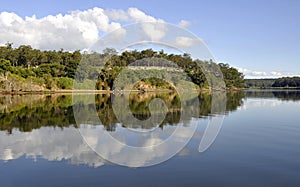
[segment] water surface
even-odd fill
[[[115,115],[112,106],[111,99],[118,100],[122,95],[95,95],[95,105],[101,124],[94,123],[86,124],[77,124],[74,118],[72,95],[10,95],[0,96],[0,186],[115,186],[119,185],[132,186],[274,186],[300,186],[300,117],[299,113],[300,103],[300,91],[247,91],[243,93],[227,93],[225,107],[226,111],[222,127],[215,141],[205,152],[201,153],[197,150],[209,121],[215,115],[212,111],[212,98],[210,94],[190,95],[181,100],[187,104],[199,101],[199,108],[192,108],[189,117],[183,119],[180,110],[182,102],[176,93],[144,94],[131,94],[130,99],[130,110],[136,119],[145,120],[156,115],[155,111],[150,113],[148,105],[155,98],[159,98],[165,101],[167,108],[166,116],[160,124],[150,123],[146,125],[133,124],[129,127],[121,123]],[[155,140],[166,138],[182,122],[187,130],[196,123],[197,128],[190,142],[177,154],[167,161],[154,166],[137,168],[120,166],[107,161],[90,149],[81,137],[81,133],[86,129],[96,132],[107,131],[117,139],[133,146],[144,145]],[[157,137],[141,137],[133,130],[151,130]],[[123,155],[122,160],[128,162],[140,159],[138,154],[134,158]],[[109,147],[106,153],[111,153],[117,148]],[[90,105],[85,105],[85,109],[89,111]],[[141,159],[148,161],[154,158]]]

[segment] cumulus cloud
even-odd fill
[[[110,19],[116,21],[136,22],[164,22],[162,21],[164,20],[155,18],[152,16],[148,15],[142,11],[136,8],[130,8],[126,11],[125,11],[121,9],[112,9],[104,10],[104,12],[108,17]]]
[[[142,25],[143,33],[152,41],[158,41],[164,37],[167,30],[164,20],[160,19],[157,19],[149,15],[148,15],[141,11],[136,8],[129,8],[128,10],[128,14],[132,21],[137,22],[147,22]]]
[[[149,15],[148,15],[136,8],[129,8],[128,11],[129,16],[134,20],[137,22],[155,22],[156,20],[155,18]]]
[[[186,28],[190,26],[192,24],[190,22],[185,20],[181,20],[178,24],[179,27]]]
[[[251,70],[243,68],[237,68],[239,72],[243,73],[244,74],[246,78],[273,78],[287,76],[295,76],[295,74],[290,72],[278,71],[259,71]]]
[[[107,9],[109,10],[105,10],[105,13],[110,19],[114,20],[123,21],[129,21],[130,19],[130,18],[127,12],[123,10],[119,9]]]
[[[122,24],[115,22],[111,22],[102,8],[94,8],[83,11],[74,11],[69,14],[64,15],[60,14],[55,15],[51,15],[38,19],[35,16],[22,18],[14,13],[2,12],[0,15],[0,43],[12,42],[17,46],[22,44],[31,45],[35,48],[46,49],[51,49],[64,48],[68,50],[82,49],[87,47],[99,39],[99,32],[108,32],[120,28]]]
[[[250,70],[242,68],[238,68],[239,71],[243,73],[247,76],[282,76],[282,73],[280,72],[273,71],[269,72],[263,71],[258,71]]]
[[[147,38],[152,41],[158,41],[164,37],[166,33],[167,29],[166,25],[164,24],[165,22],[164,20],[148,15],[140,10],[136,8],[130,8],[126,11],[125,11],[121,9],[114,9],[106,10],[105,12],[107,16],[111,19],[115,21],[123,21],[132,23],[136,23],[145,22],[142,26],[142,30],[141,34],[144,36],[141,38]]]
[[[143,31],[148,38],[152,41],[158,41],[164,37],[166,35],[167,27],[164,23],[163,21],[159,20],[155,23],[150,23],[152,22],[144,23],[143,22],[142,27]]]
[[[176,37],[175,42],[174,46],[175,44],[175,46],[180,48],[181,47],[185,48],[190,47],[196,44],[201,42],[202,40],[198,38],[193,38],[187,37],[181,36],[183,37]]]
[[[97,41],[104,34],[118,29],[120,34],[121,35],[114,36],[114,40],[122,40],[126,35],[126,31],[122,28],[122,24],[145,22],[149,22],[142,25],[141,33],[142,38],[147,38],[152,41],[158,41],[165,37],[167,31],[167,27],[164,20],[151,16],[136,8],[130,8],[126,10],[118,9],[104,9],[96,7],[94,8],[82,11],[77,10],[66,14],[49,15],[38,19],[35,15],[23,18],[12,12],[0,12],[0,45],[3,45],[7,42],[13,42],[14,46],[25,45],[30,45],[34,48],[45,49],[56,49],[63,48],[66,50],[87,49]],[[178,38],[178,44],[186,46],[194,42],[188,39]],[[190,24],[187,20],[183,20],[177,25],[181,27],[186,27]],[[185,44],[182,42],[188,42]]]

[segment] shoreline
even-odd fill
[[[0,90],[0,94],[5,95],[16,95],[35,94],[115,94],[132,92],[137,93],[164,93],[175,92],[176,90],[169,90],[165,89],[159,90],[160,89],[157,89],[153,90],[149,90],[145,91],[137,90],[40,90],[20,91],[12,91]],[[184,90],[178,90],[180,92],[190,92],[194,93],[197,92],[201,93],[208,92],[225,92],[229,91],[230,92],[248,90],[244,88],[240,88],[212,89],[206,89],[202,88],[204,89]]]
[[[35,90],[33,91],[0,91],[0,94],[7,95],[11,94],[12,95],[34,94],[111,94],[126,93],[130,92],[139,93],[167,93],[176,91],[174,90],[149,90],[145,91],[135,90]],[[201,90],[182,90],[182,92],[198,92]]]

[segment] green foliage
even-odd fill
[[[231,88],[243,88],[245,83],[244,80],[244,75],[241,73],[235,68],[231,67],[227,64],[220,63],[219,65],[223,74],[224,82],[225,80],[226,87]]]
[[[43,86],[45,82],[44,79],[45,78],[37,77],[30,77],[27,79],[33,82],[31,83],[41,86]]]
[[[34,49],[30,46],[22,45],[14,49],[9,42],[6,46],[0,47],[0,73],[3,74],[9,72],[26,79],[31,78],[36,79],[39,85],[43,84],[48,89],[71,89],[71,79],[75,78],[81,82],[89,82],[86,80],[96,81],[96,89],[107,90],[112,90],[114,82],[116,78],[124,67],[130,65],[131,63],[139,61],[137,66],[141,69],[148,69],[146,70],[134,70],[131,76],[135,77],[147,73],[148,76],[158,77],[158,79],[142,80],[147,84],[155,86],[157,88],[171,88],[168,84],[160,80],[165,78],[165,69],[175,74],[178,72],[185,72],[195,84],[201,88],[208,87],[207,79],[200,66],[212,68],[219,66],[223,74],[226,86],[230,88],[240,88],[244,86],[244,81],[242,73],[238,72],[235,68],[231,67],[227,64],[217,64],[211,61],[202,61],[198,59],[194,60],[187,54],[180,55],[178,54],[166,54],[163,50],[158,52],[151,49],[139,51],[126,51],[119,55],[115,49],[105,49],[102,54],[94,52],[90,54],[86,53],[83,55],[78,51],[70,52],[66,52],[62,50],[56,51],[43,51]],[[174,76],[172,81],[175,86],[179,81],[184,80],[179,76]],[[127,80],[123,80],[125,85],[130,79],[130,75]],[[156,59],[164,59],[165,63]]]
[[[11,64],[9,60],[6,60],[1,58],[0,61],[0,73],[3,74],[7,72],[7,71],[11,71],[12,69],[12,68]]]
[[[272,86],[275,87],[300,87],[300,77],[284,77],[277,79]]]
[[[56,79],[58,88],[63,89],[67,89],[71,90],[73,87],[73,79],[65,77],[61,77],[61,78]]]
[[[245,82],[245,87],[248,88],[299,88],[300,86],[300,77],[281,77],[283,78],[273,79],[246,79]]]
[[[268,88],[272,87],[272,86],[274,83],[276,79],[246,79],[245,82],[245,87],[248,88]]]
[[[51,89],[50,90],[55,88],[55,81],[51,75],[47,74],[44,75],[44,80],[45,86],[47,89]]]

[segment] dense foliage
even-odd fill
[[[274,83],[276,79],[245,79],[245,87],[248,88],[268,88],[272,87],[272,86]]]
[[[30,78],[30,84],[35,84],[47,89],[72,89],[72,83],[74,78],[83,82],[89,84],[89,80],[97,80],[96,89],[103,90],[111,90],[115,79],[122,69],[132,63],[142,59],[161,58],[173,63],[164,64],[165,69],[153,69],[150,73],[163,75],[167,67],[176,73],[178,68],[182,70],[191,78],[192,82],[202,88],[208,87],[207,80],[202,70],[197,63],[202,63],[204,67],[212,67],[217,64],[211,61],[207,62],[208,61],[193,60],[189,54],[177,55],[179,54],[167,54],[162,50],[158,52],[150,49],[139,51],[126,51],[119,55],[114,49],[106,49],[100,54],[95,52],[87,54],[80,53],[80,51],[68,52],[62,49],[58,51],[43,51],[36,49],[32,49],[31,46],[22,45],[17,48],[13,48],[11,43],[7,43],[6,46],[0,46],[0,84],[7,89],[20,89],[16,84],[15,79],[9,81],[10,75],[15,75],[21,82],[18,84],[27,84]],[[219,64],[221,70],[227,87],[232,88],[239,88],[244,86],[244,81],[242,73],[238,72],[235,68],[231,67],[227,64]],[[145,61],[139,64],[140,66],[151,67],[158,67],[162,66],[159,61],[151,60]],[[142,80],[148,83],[158,86],[167,87],[158,79]],[[105,64],[101,64],[100,59],[108,59]],[[11,82],[9,88],[7,83],[4,83],[4,79]],[[135,73],[145,73],[140,70],[136,70]],[[99,72],[101,66],[105,67]],[[178,77],[178,80],[173,80],[176,82],[182,78]],[[82,66],[78,66],[81,61]],[[23,87],[21,89],[28,89]]]
[[[283,78],[271,79],[246,79],[245,82],[245,87],[248,88],[299,88],[300,86],[300,77],[281,77]]]
[[[300,77],[284,77],[277,79],[272,86],[275,87],[300,87]]]

